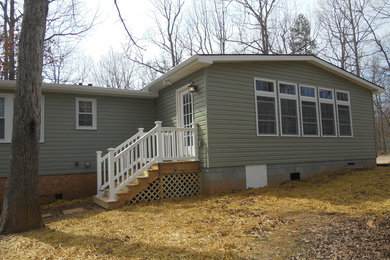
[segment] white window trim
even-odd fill
[[[176,127],[182,128],[182,124],[183,110],[181,100],[181,94],[186,91],[188,92],[188,88],[190,85],[191,84],[187,84],[182,87],[176,90]],[[194,122],[195,117],[194,108],[194,96],[191,92],[192,102],[192,124],[194,128],[195,124],[195,120]]]
[[[254,93],[256,116],[256,121],[255,119],[256,127],[256,132],[257,136],[279,136],[279,126],[278,107],[277,103],[278,101],[276,91],[277,85],[275,80],[272,80],[263,78],[259,78],[255,77],[254,80]],[[276,133],[274,134],[259,134],[258,123],[258,113],[257,100],[257,96],[272,97],[274,97],[275,101],[275,123]],[[257,80],[262,81],[271,82],[275,85],[274,86],[273,92],[261,91],[256,89],[256,82]]]
[[[84,98],[76,97],[75,99],[76,111],[75,109],[76,115],[76,129],[79,130],[97,130],[97,100],[94,98]],[[92,126],[79,126],[79,101],[93,102],[92,103]]]
[[[283,81],[278,81],[277,87],[278,89],[279,99],[278,97],[279,108],[280,126],[280,130],[281,136],[292,137],[296,137],[300,136],[300,116],[299,109],[298,90],[299,92],[298,86],[297,84]],[[291,135],[293,134],[283,134],[282,118],[281,111],[281,99],[287,99],[294,100],[296,101],[297,121],[298,119],[297,124],[298,129],[297,134]],[[283,84],[294,85],[296,90],[296,94],[295,95],[291,94],[280,93],[280,84]]]
[[[303,137],[319,137],[322,130],[323,129],[320,129],[319,113],[319,109],[317,97],[317,87],[309,85],[303,84],[299,84],[299,90],[300,100],[299,102],[301,118],[301,132]],[[303,118],[302,105],[302,101],[304,101],[315,102],[316,106],[317,130],[317,135],[306,135],[304,134],[303,123]],[[314,97],[302,96],[301,93],[301,87],[315,88],[314,89]]]
[[[337,90],[336,88],[335,92],[336,104],[337,122],[339,137],[343,137],[350,138],[354,137],[353,130],[352,116],[351,109],[350,99],[351,99],[349,91]],[[338,109],[338,105],[344,105],[349,107],[350,120],[351,126],[351,136],[341,135],[340,132],[340,126],[338,121],[339,119]],[[348,95],[348,101],[343,101],[337,100],[337,92],[344,93]]]
[[[43,96],[41,96],[41,119],[40,134],[40,138],[39,142],[42,143],[44,143],[44,134],[45,130],[44,132],[45,120],[45,97]]]
[[[6,98],[5,99],[5,137],[4,139],[0,139],[0,143],[11,143],[12,138],[14,109],[14,94],[0,93],[0,97]],[[40,133],[40,137],[39,141],[40,143],[44,143],[44,132],[45,118],[44,120],[45,112],[45,99],[43,95],[41,98],[41,120]]]
[[[4,98],[4,139],[0,139],[0,143],[11,143],[12,138],[13,122],[14,101],[14,94],[0,93],[0,97]]]
[[[334,137],[338,137],[338,124],[336,116],[335,101],[335,93],[334,89],[325,88],[321,87],[318,87],[318,93],[319,107],[320,125],[321,137],[329,137],[333,138]],[[333,110],[335,129],[335,134],[333,135],[323,135],[322,126],[322,118],[321,107],[321,103],[325,103],[332,104],[333,106]],[[325,99],[320,97],[320,90],[332,91],[332,99]]]

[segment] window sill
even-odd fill
[[[84,128],[82,127],[76,127],[76,130],[87,130],[88,132],[88,130],[92,131],[96,131],[98,129],[95,127]]]

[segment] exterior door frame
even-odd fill
[[[176,123],[177,127],[181,128],[184,127],[183,124],[183,108],[182,97],[181,99],[183,92],[188,93],[188,86],[191,84],[186,84],[186,85],[176,90]],[[192,129],[195,125],[194,118],[194,100],[193,95],[194,94],[190,93],[191,97],[191,101],[192,117]]]

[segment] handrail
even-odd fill
[[[166,160],[198,159],[197,142],[197,128],[191,128],[162,127],[162,121],[155,121],[156,126],[146,133],[140,127],[138,133],[115,148],[109,148],[107,154],[103,156],[101,151],[97,151],[97,174],[98,196],[103,196],[105,188],[108,188],[108,193],[109,201],[116,201],[115,194],[125,186],[150,167],[152,164]]]

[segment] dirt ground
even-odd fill
[[[390,259],[390,167],[379,167],[372,170],[332,173],[306,181],[292,182],[279,186],[211,196],[201,196],[184,199],[173,199],[127,206],[117,210],[107,211],[93,205],[91,198],[69,202],[61,201],[43,207],[46,225],[44,229],[13,235],[0,237],[0,259],[189,259]]]

